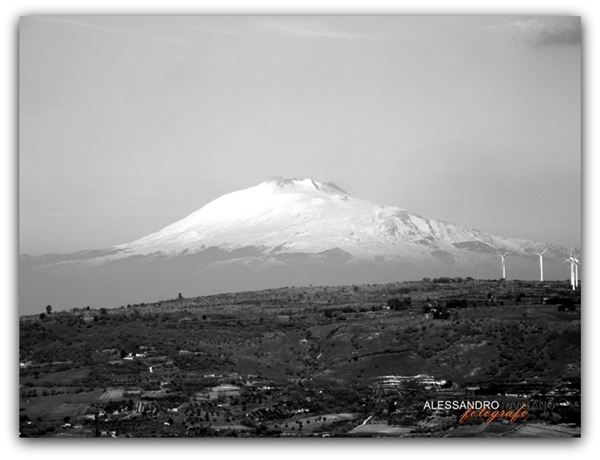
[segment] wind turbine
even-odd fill
[[[501,255],[498,251],[497,254],[501,257],[502,271],[502,278],[505,279],[506,279],[505,268],[505,257],[507,254],[508,253],[502,254]]]
[[[573,255],[573,249],[571,249],[569,258],[564,261],[563,263],[569,262],[570,264],[570,279],[572,287],[572,290],[575,290],[576,284],[576,266],[577,260]]]
[[[547,247],[545,250],[540,253],[535,253],[539,256],[540,260],[540,280],[543,281],[543,254],[547,251]]]
[[[580,257],[580,254],[579,254],[573,258],[573,261],[575,269],[575,287],[578,287],[578,266],[580,263],[578,257]]]

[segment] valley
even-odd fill
[[[442,277],[397,283],[292,287],[187,298],[182,292],[167,300],[108,309],[82,308],[20,316],[20,436],[115,437],[308,437],[351,437],[394,436],[411,437],[580,436],[580,379],[581,371],[580,290],[572,291],[568,282],[556,281],[482,280]],[[509,411],[523,402],[529,411],[525,418],[513,421],[500,417],[490,423],[476,417],[461,421],[465,402],[488,402]]]

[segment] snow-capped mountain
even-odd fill
[[[69,307],[92,303],[117,306],[122,304],[168,298],[181,291],[194,295],[292,285],[374,283],[440,276],[470,276],[474,278],[502,278],[499,253],[506,254],[507,278],[539,279],[539,253],[544,252],[545,279],[568,279],[569,273],[564,261],[570,249],[532,241],[497,237],[469,228],[423,217],[398,207],[380,205],[352,196],[332,183],[320,183],[310,179],[275,178],[247,189],[227,194],[209,203],[187,217],[143,238],[102,251],[87,251],[65,256],[51,255],[34,258],[22,257],[20,267],[20,298],[28,305],[38,301],[45,305],[53,298]]]
[[[382,257],[399,259],[428,258],[449,262],[465,251],[494,254],[498,252],[522,256],[532,256],[547,249],[555,256],[561,256],[565,249],[531,241],[496,237],[473,229],[426,218],[397,207],[379,205],[350,195],[332,183],[320,183],[310,179],[303,180],[276,178],[247,189],[225,195],[213,201],[187,217],[141,239],[111,248],[118,251],[112,258],[134,255],[197,253],[213,246],[228,251],[252,247],[265,254],[296,253],[315,253],[335,249],[347,252],[351,257],[365,260]]]

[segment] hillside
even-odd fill
[[[412,422],[387,412],[390,400],[413,407],[430,398],[450,397],[419,381],[443,384],[454,397],[464,397],[466,389],[474,386],[479,396],[516,393],[528,398],[553,393],[552,401],[577,401],[580,376],[580,328],[579,299],[565,283],[505,282],[442,278],[418,282],[335,287],[310,286],[192,298],[180,297],[150,304],[125,306],[111,310],[79,310],[20,318],[20,355],[31,364],[21,371],[21,384],[30,389],[59,387],[68,394],[81,387],[82,393],[93,393],[96,388],[140,388],[140,398],[146,393],[180,395],[179,404],[184,404],[193,395],[225,383],[256,392],[256,382],[286,390],[282,393],[262,393],[264,401],[251,399],[245,404],[257,411],[273,410],[289,403],[290,394],[311,390],[311,404],[303,403],[314,417],[329,413],[355,413],[362,417],[375,414],[392,424],[411,425],[429,416],[421,410]],[[418,391],[406,402],[405,383],[416,382]],[[22,404],[23,413],[36,414],[34,397]],[[332,389],[341,385],[349,390],[348,396],[332,398]],[[79,369],[76,379],[56,374],[58,370]],[[229,410],[231,418],[238,412],[232,399],[227,398]],[[572,417],[562,410],[555,420]],[[288,407],[281,419],[292,418]],[[52,416],[49,412],[42,419],[50,421]],[[362,398],[367,406],[356,405]],[[122,359],[130,354],[139,358]]]

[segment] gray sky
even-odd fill
[[[32,255],[103,248],[137,239],[184,217],[223,194],[253,186],[275,175],[333,181],[354,196],[495,234],[572,246],[581,246],[581,44],[579,18],[542,17],[262,16],[234,17],[134,17],[34,16],[21,19],[19,60],[20,252]]]

